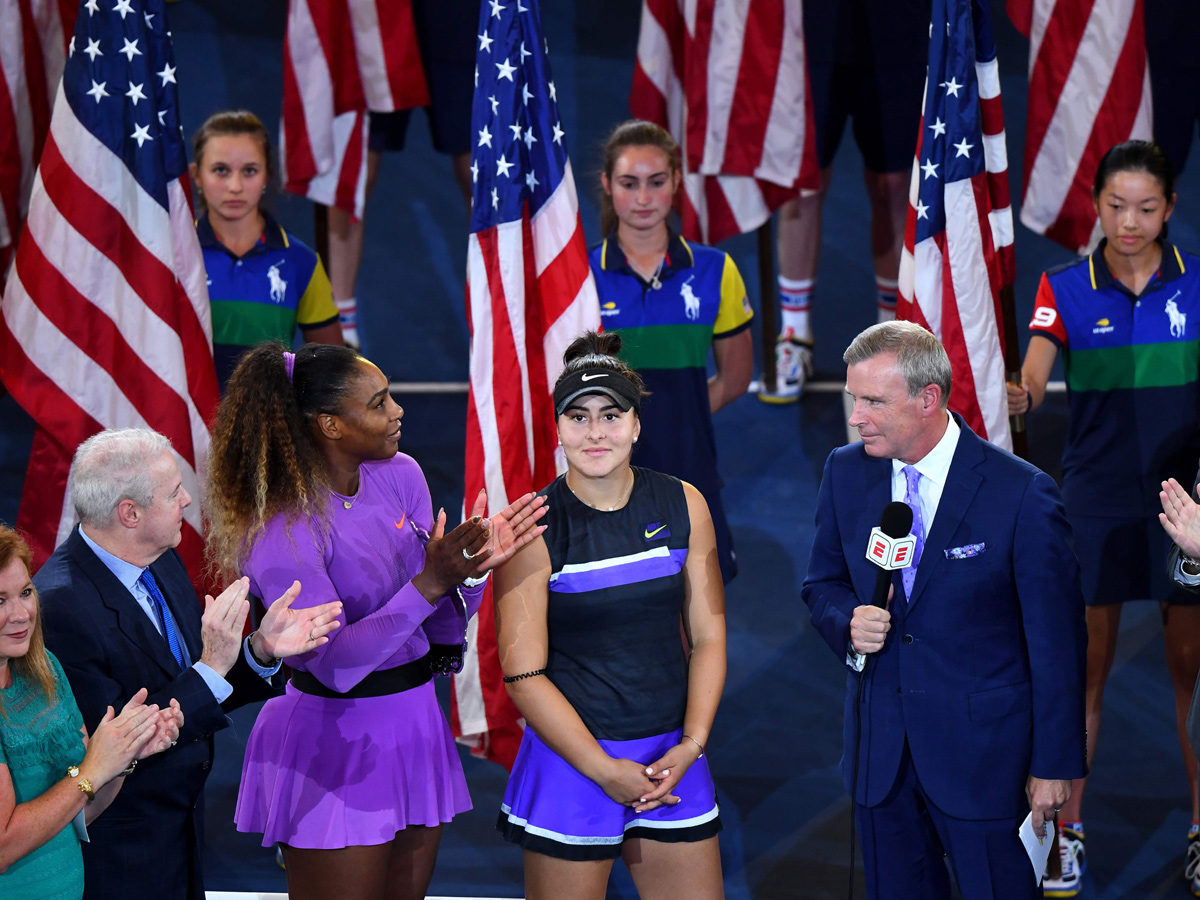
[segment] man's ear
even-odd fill
[[[114,520],[123,527],[130,529],[136,528],[142,519],[141,508],[136,502],[131,499],[127,498],[119,502],[114,512]]]

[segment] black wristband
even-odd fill
[[[503,676],[503,682],[507,684],[510,683],[540,675],[544,675],[547,669],[543,668],[513,676]]]

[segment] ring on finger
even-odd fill
[[[469,561],[473,561],[478,554],[469,553],[465,547],[462,549],[462,553],[465,559]]]

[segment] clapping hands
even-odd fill
[[[1187,492],[1175,479],[1162,482],[1162,490],[1159,495],[1163,510],[1159,515],[1159,520],[1167,534],[1185,555],[1194,559],[1200,558],[1200,508]]]
[[[478,578],[510,559],[516,552],[540,535],[546,528],[536,524],[546,513],[545,498],[529,493],[519,498],[502,511],[489,519],[483,517],[487,507],[486,491],[481,490],[467,520],[446,535],[445,528],[447,518],[444,510],[439,512],[426,550],[426,567],[413,579],[413,583],[429,601],[434,602],[448,591],[468,578]]]
[[[115,778],[133,762],[170,748],[177,740],[184,717],[178,702],[172,698],[168,707],[160,708],[157,704],[145,705],[147,690],[143,687],[127,702],[118,715],[109,707],[89,740],[81,770],[98,788]]]

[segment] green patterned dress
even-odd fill
[[[57,659],[48,653],[56,681],[56,702],[51,707],[38,684],[13,671],[13,685],[0,692],[0,764],[8,767],[18,804],[35,799],[65,777],[67,768],[80,763],[85,751],[81,732],[82,720],[69,685]],[[0,875],[0,897],[4,900],[80,900],[83,893],[83,864],[79,843],[72,824],[68,825],[45,844],[13,864]]]

